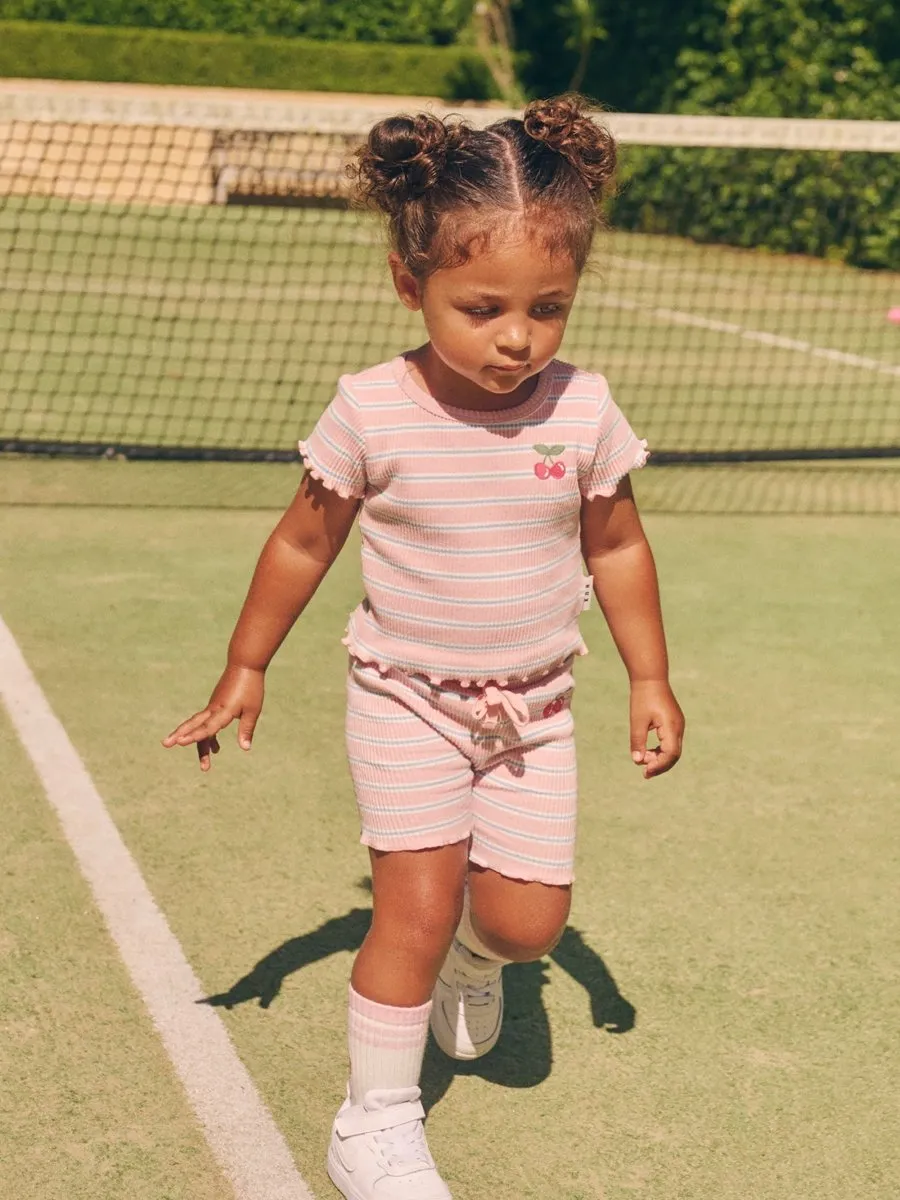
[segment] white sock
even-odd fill
[[[349,991],[349,1017],[348,1024],[350,1063],[350,1097],[352,1105],[361,1104],[367,1092],[376,1089],[394,1089],[418,1086],[428,1032],[431,1001],[417,1007],[407,1008],[384,1005],[361,996],[351,985]]]
[[[481,966],[487,974],[491,974],[495,971],[498,964],[505,965],[511,961],[500,956],[482,942],[473,928],[471,917],[469,891],[466,887],[463,912],[456,936],[458,942],[468,951],[474,961],[470,960],[470,965],[476,970]]]

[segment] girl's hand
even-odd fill
[[[228,665],[215,687],[206,708],[183,722],[163,740],[162,745],[168,748],[196,744],[201,770],[208,771],[211,765],[210,755],[219,753],[217,734],[234,720],[238,720],[238,743],[245,751],[250,749],[254,730],[263,704],[265,671],[259,669]]]
[[[640,681],[632,684],[630,714],[632,758],[636,765],[644,767],[643,776],[648,779],[659,775],[671,769],[681,757],[685,718],[668,683],[664,681]],[[649,732],[655,732],[659,745],[648,748],[647,742]]]

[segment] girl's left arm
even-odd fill
[[[629,478],[621,480],[614,495],[582,501],[581,520],[582,552],[589,572],[593,575],[595,593],[631,682],[630,728],[632,759],[649,779],[671,769],[681,756],[685,719],[669,683],[669,667],[654,560],[636,508]],[[648,748],[647,743],[650,732],[655,732],[659,745]]]

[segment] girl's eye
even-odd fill
[[[485,307],[481,308],[470,308],[465,310],[467,315],[475,319],[487,319],[496,314],[496,309]]]
[[[554,315],[561,311],[561,304],[545,304],[536,306],[535,313],[540,316]]]

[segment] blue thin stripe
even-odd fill
[[[474,653],[490,651],[490,647],[484,648],[473,646],[471,642],[454,643],[432,638],[419,638],[405,631],[398,622],[395,630],[387,630],[379,625],[373,615],[364,612],[359,614],[368,625],[389,638],[397,638],[405,643],[433,648],[436,652],[450,651]],[[514,646],[503,648],[503,652],[513,653],[532,646],[547,643],[547,634],[543,632],[531,638],[518,638]],[[485,672],[477,671],[478,678],[484,676]]]
[[[490,797],[481,793],[476,793],[479,803],[491,804],[501,810],[515,816],[532,818],[536,820],[559,822],[565,821],[570,823],[578,821],[575,812],[563,814],[556,812],[534,812],[521,806],[507,805],[497,802],[493,802]],[[573,798],[567,795],[561,795],[560,799]],[[496,828],[504,828],[497,824]]]
[[[452,804],[458,804],[461,799],[468,799],[463,796],[455,796],[448,800],[443,799],[435,802],[412,806],[383,806],[376,803],[364,803],[358,800],[358,807],[362,812],[370,813],[374,816],[393,816],[404,815],[408,813],[418,813],[442,809]]]
[[[572,843],[572,833],[559,835],[545,834],[536,834],[517,829],[511,829],[507,826],[491,821],[479,814],[477,821],[479,831],[483,825],[502,833],[506,833],[518,839],[548,845],[568,845]]]
[[[460,823],[460,815],[458,814],[451,819],[434,824],[396,831],[379,830],[375,831],[364,829],[364,833],[374,839],[408,839],[434,833]]]
[[[460,557],[497,556],[501,554],[519,557],[529,552],[558,544],[561,536],[557,530],[551,537],[536,541],[514,544],[508,547],[498,546],[481,549],[466,547],[441,547],[441,553]],[[421,550],[423,545],[419,542],[406,540],[385,534],[381,529],[371,529],[371,521],[366,521],[366,531],[370,540],[381,542],[406,549]]]
[[[393,617],[397,626],[402,626],[405,622],[414,621],[416,625],[440,628],[477,630],[479,632],[490,630],[515,629],[533,626],[538,618],[545,619],[575,608],[575,616],[580,610],[580,595],[575,594],[551,608],[541,608],[522,618],[491,622],[474,619],[466,621],[456,621],[444,618],[426,617],[419,613],[412,614],[407,610],[394,610],[379,604],[372,614],[381,624],[381,617]]]
[[[353,628],[354,638],[367,654],[381,661],[390,660],[397,670],[414,672],[423,671],[449,679],[506,677],[536,673],[544,664],[545,660],[539,659],[517,664],[507,669],[501,667],[486,671],[482,664],[470,669],[458,664],[451,666],[442,664],[436,667],[432,663],[407,664],[407,660],[394,658],[389,649],[376,650]],[[569,657],[583,644],[580,636],[551,660],[551,666],[556,665],[556,659]],[[403,638],[408,642],[424,645],[438,652],[455,649],[449,645],[435,646],[433,640],[420,642],[410,638]],[[512,655],[517,650],[531,643],[524,643],[503,651]],[[477,648],[467,645],[459,648],[471,654],[477,653]],[[535,638],[534,642],[544,642],[546,638]]]
[[[396,792],[421,792],[429,790],[431,785],[427,782],[399,783],[392,779],[385,789],[390,795]],[[455,783],[470,778],[470,772],[466,770],[440,780],[442,784]],[[376,789],[381,786],[378,781],[371,778],[367,778],[362,781],[362,786],[369,790]],[[362,763],[369,768],[384,769],[381,764]],[[415,763],[407,765],[417,767],[421,764]],[[394,769],[392,763],[390,769]],[[399,811],[405,811],[402,807]]]
[[[486,838],[482,837],[477,829],[474,832],[473,849],[479,845],[483,846],[508,859],[531,863],[535,865],[559,868],[569,866],[571,861],[568,857],[564,860],[558,859],[550,859],[518,853],[500,846]]]
[[[369,576],[369,583],[372,590],[410,597],[414,595],[417,600],[444,605],[451,603],[455,606],[478,607],[491,607],[506,606],[510,604],[511,598],[507,596],[485,598],[455,597],[451,599],[426,592],[412,592],[408,587],[397,587],[380,580],[376,580]],[[532,600],[539,600],[556,593],[560,587],[572,582],[577,578],[585,578],[579,565],[565,578],[558,580],[554,579],[548,587],[536,592],[517,592],[512,599],[519,605]]]

